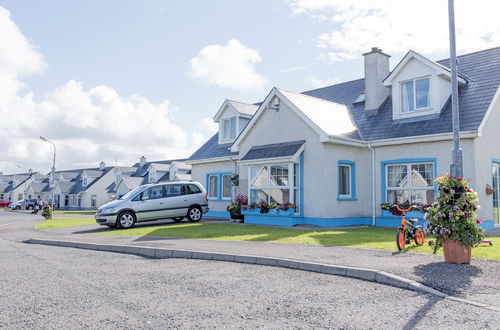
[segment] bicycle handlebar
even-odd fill
[[[415,206],[411,205],[406,209],[401,209],[398,204],[394,204],[394,205],[398,211],[399,211],[404,213],[409,211]]]

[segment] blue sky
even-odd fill
[[[446,4],[430,1],[316,0],[234,1],[99,0],[74,1],[52,0],[36,1],[2,0],[0,22],[6,27],[0,40],[0,73],[6,72],[9,80],[2,86],[17,86],[0,97],[0,116],[16,115],[20,124],[5,127],[0,137],[4,141],[0,158],[0,170],[7,172],[17,171],[16,164],[47,172],[50,167],[51,146],[38,140],[38,135],[46,135],[55,141],[59,149],[58,168],[95,166],[101,161],[129,165],[143,154],[150,160],[188,156],[216,130],[210,120],[226,98],[249,102],[261,101],[273,86],[300,91],[363,77],[362,53],[377,45],[392,56],[391,65],[395,65],[410,48],[436,59],[448,57]],[[500,45],[500,25],[494,14],[499,8],[494,2],[483,0],[474,1],[457,0],[458,52],[463,53]]]

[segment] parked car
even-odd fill
[[[186,217],[191,222],[197,222],[201,220],[203,215],[208,212],[208,199],[205,190],[199,182],[181,181],[177,182],[161,183],[144,185],[132,190],[117,200],[112,201],[100,207],[95,214],[95,218],[97,223],[111,227],[132,228],[136,222],[159,220],[160,219],[171,219],[178,223]]]
[[[33,210],[37,201],[36,199],[29,199],[25,200],[20,200],[12,203],[7,206],[13,210],[21,210],[19,209]]]
[[[9,201],[4,199],[0,199],[0,207],[7,207],[12,203]]]

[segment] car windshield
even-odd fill
[[[129,198],[140,192],[146,188],[147,187],[138,187],[130,191],[118,199],[121,200],[127,199]]]

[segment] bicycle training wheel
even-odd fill
[[[397,231],[396,238],[396,242],[398,250],[400,251],[404,250],[406,242],[405,236],[405,232],[401,229]]]

